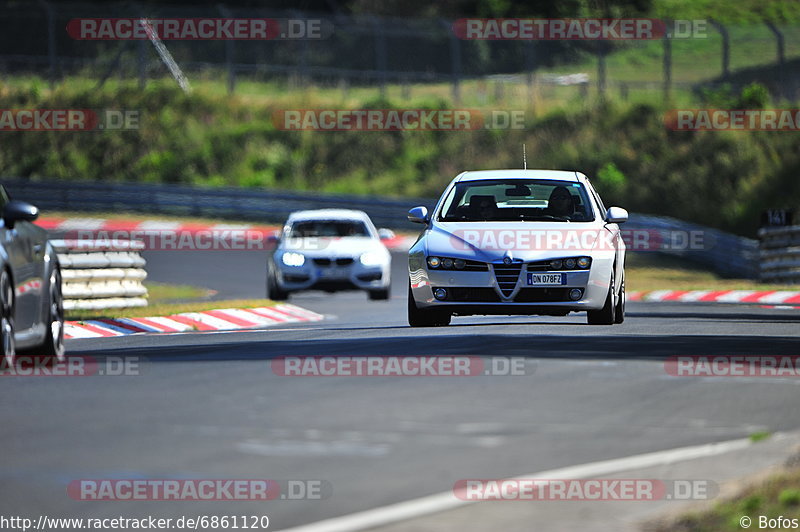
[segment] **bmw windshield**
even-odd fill
[[[546,180],[497,179],[459,182],[451,189],[442,207],[438,220],[446,222],[511,221],[538,221],[589,222],[594,220],[594,213],[588,193],[583,184],[565,181]]]

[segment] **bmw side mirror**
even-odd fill
[[[396,234],[390,229],[385,228],[381,228],[379,229],[378,230],[378,235],[381,240],[390,240],[395,238]]]
[[[628,212],[624,208],[612,206],[606,211],[605,221],[609,223],[625,223],[628,219]]]
[[[429,217],[427,208],[423,206],[417,206],[408,211],[408,219],[410,222],[426,224],[429,222]]]
[[[36,220],[39,214],[38,208],[28,203],[17,200],[11,200],[6,205],[3,211],[3,219],[6,227],[12,229],[17,221],[32,221]]]
[[[279,234],[280,233],[272,233],[266,237],[266,246],[267,250],[275,250],[279,245],[281,240]]]

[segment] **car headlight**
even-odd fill
[[[428,266],[432,268],[438,268],[441,264],[441,260],[437,257],[428,257],[427,262],[428,262]]]
[[[383,262],[383,258],[380,253],[374,251],[363,253],[360,257],[360,263],[365,266],[380,266]]]
[[[305,262],[305,258],[303,254],[292,252],[287,252],[282,255],[282,261],[284,265],[298,267],[303,265]]]
[[[553,269],[561,269],[562,267],[562,260],[558,259],[555,259],[557,260],[553,260],[550,264],[550,267]]]
[[[591,259],[588,257],[581,257],[577,259],[577,264],[579,268],[584,269],[585,269],[589,267],[591,263]]]
[[[574,269],[574,268],[576,264],[576,260],[573,258],[569,258],[565,260],[564,261],[564,265],[565,269],[570,269],[568,270]]]

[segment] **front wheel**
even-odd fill
[[[620,324],[624,322],[625,316],[625,279],[623,274],[623,278],[621,283],[617,305],[615,311],[615,317],[614,321],[616,324]]]
[[[50,277],[50,286],[48,302],[47,327],[47,333],[41,351],[43,356],[51,363],[59,363],[65,361],[64,330],[64,317],[62,287],[60,270],[55,267]]]
[[[267,277],[267,298],[276,301],[283,301],[288,300],[289,296],[288,292],[281,289],[277,281],[276,274],[273,266],[268,266]]]
[[[390,297],[390,289],[388,286],[386,289],[378,290],[370,290],[368,293],[369,300],[388,300]]]
[[[450,324],[452,316],[450,312],[443,311],[439,309],[419,309],[416,305],[414,301],[410,285],[409,284],[408,295],[408,322],[411,327],[425,327],[446,326]]]
[[[0,273],[0,341],[3,351],[3,359],[6,366],[10,368],[15,366],[16,359],[16,353],[14,331],[14,293],[10,277],[7,270],[3,269]]]
[[[608,293],[603,308],[598,310],[587,310],[587,321],[589,325],[613,325],[615,321],[616,307],[614,303],[615,283],[614,273],[612,271]]]

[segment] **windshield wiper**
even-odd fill
[[[570,222],[571,220],[567,217],[562,217],[550,215],[530,215],[520,214],[518,218],[522,220],[537,221],[559,221]]]

